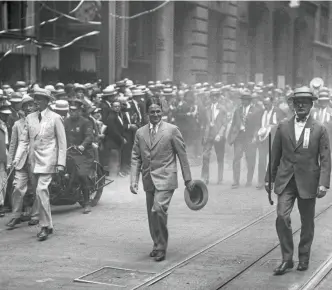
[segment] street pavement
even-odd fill
[[[140,273],[124,275],[120,273],[114,277],[114,273],[121,268],[150,273],[159,273],[185,259],[200,250],[274,208],[269,205],[265,191],[255,189],[254,185],[250,188],[241,187],[235,190],[231,189],[232,180],[231,163],[227,161],[225,172],[225,184],[216,186],[217,176],[217,164],[211,164],[211,178],[209,186],[209,201],[201,211],[190,211],[183,200],[184,184],[179,170],[179,185],[170,204],[168,225],[170,238],[166,261],[155,263],[148,255],[152,248],[152,244],[149,232],[145,203],[145,195],[140,185],[139,195],[132,195],[129,190],[129,178],[118,179],[105,189],[100,202],[89,215],[83,215],[80,206],[63,206],[53,207],[54,233],[46,242],[37,242],[36,237],[39,227],[29,227],[26,223],[11,232],[4,229],[10,215],[0,220],[0,290],[43,289],[130,289],[125,288],[74,282],[73,279],[106,266],[116,268],[109,276],[114,278],[111,283],[120,285],[134,286],[141,283]],[[276,243],[277,237],[274,228],[275,215],[270,221],[271,232],[270,237]],[[191,168],[194,179],[200,179],[200,167],[196,166]],[[238,254],[231,244],[227,254],[230,259]],[[242,240],[250,251],[248,237]],[[93,280],[106,282],[105,278],[94,277]],[[174,288],[173,284],[163,289],[185,289],[180,287]],[[245,184],[245,167],[241,184]],[[189,289],[203,289],[196,286]],[[154,289],[161,289],[156,285]]]

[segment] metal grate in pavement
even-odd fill
[[[106,266],[99,269],[74,279],[74,282],[78,282],[94,284],[105,285],[121,288],[125,288],[137,285],[137,283],[142,283],[146,280],[152,279],[150,278],[156,275],[156,273],[153,273],[129,269]]]

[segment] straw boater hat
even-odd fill
[[[113,96],[117,94],[117,91],[114,86],[111,85],[107,87],[102,91],[102,97],[104,97]]]
[[[17,81],[15,85],[16,88],[25,88],[26,87],[26,83],[23,81]]]
[[[191,210],[199,210],[201,209],[207,204],[208,200],[208,190],[206,184],[202,181],[198,180],[194,180],[195,186],[193,190],[189,192],[187,188],[185,188],[184,193],[184,198],[187,205]]]
[[[53,110],[60,111],[68,111],[69,109],[69,105],[68,101],[64,100],[56,100],[54,104],[51,105],[53,106],[51,106]]]
[[[252,99],[252,95],[250,90],[246,89],[242,89],[241,91],[240,89],[240,95],[241,99],[245,99],[249,100],[247,99]]]
[[[313,92],[309,87],[303,86],[304,87],[296,88],[294,91],[293,96],[292,94],[289,98],[293,100],[297,99],[298,98],[308,98],[314,101],[318,99],[313,93]]]
[[[50,91],[46,90],[48,89],[39,88],[37,89],[35,89],[32,94],[33,94],[34,98],[36,96],[42,96],[48,99],[49,100],[51,100],[52,99]]]
[[[57,90],[60,89],[64,89],[65,87],[66,86],[62,83],[60,82],[56,84],[55,87]]]
[[[55,98],[59,98],[67,95],[67,94],[64,89],[58,89],[54,94]]]
[[[318,101],[330,101],[330,96],[329,98],[330,94],[329,89],[326,87],[324,87],[320,89],[318,95]]]
[[[17,92],[15,92],[10,96],[9,101],[12,103],[20,103],[22,101],[22,97],[23,97],[21,93]]]
[[[22,108],[23,106],[23,105],[30,102],[34,102],[34,99],[28,95],[24,95],[21,102]]]
[[[46,90],[50,91],[50,93],[55,93],[56,91],[56,90],[53,85],[46,85],[45,87],[45,91]]]

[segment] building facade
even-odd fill
[[[1,16],[0,31],[13,28],[21,28],[18,32],[0,34],[0,57],[20,41],[28,37],[36,39],[41,45],[39,47],[29,42],[22,48],[14,49],[10,55],[0,61],[0,81],[23,79],[29,81],[38,80],[44,82],[56,81],[71,82],[90,82],[100,77],[105,83],[112,83],[125,77],[144,83],[150,80],[163,80],[168,78],[178,82],[194,83],[206,81],[213,82],[222,81],[227,83],[254,81],[272,82],[280,87],[302,83],[308,83],[314,77],[322,77],[327,85],[332,87],[332,4],[328,1],[300,1],[300,6],[292,9],[287,1],[173,1],[156,10],[163,2],[155,1],[84,1],[80,8],[69,15],[79,20],[72,20],[62,16],[56,21],[40,26],[42,22],[60,16],[62,12],[68,15],[81,1],[46,1],[47,7],[39,2],[25,1],[1,1],[0,7]],[[96,30],[100,31],[99,35],[87,37],[63,49],[53,50],[46,43],[50,41],[58,45],[66,44],[81,35]],[[113,16],[115,15],[129,17],[152,10],[153,12],[129,19]],[[33,29],[25,30],[23,28],[30,25],[35,25]]]

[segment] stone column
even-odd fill
[[[26,73],[27,71],[26,79],[27,79],[31,82],[35,82],[37,78],[37,57],[35,54],[31,54],[28,61],[26,61],[26,67],[27,65]],[[27,1],[26,3],[27,7],[26,12],[25,26],[27,27],[30,26],[34,26],[35,22],[34,12],[39,8],[35,6],[35,2],[33,1]],[[26,36],[35,36],[36,30],[35,32],[35,27],[32,28],[26,31]],[[33,51],[31,48],[31,52]]]
[[[116,18],[110,15],[111,14],[116,15],[116,1],[102,1],[102,7],[101,14],[102,20],[101,35],[100,39],[101,43],[100,56],[100,74],[99,78],[103,80],[104,84],[107,85],[115,82],[115,69],[116,65],[115,56],[115,40],[116,22]]]
[[[173,41],[174,15],[174,2],[170,2],[160,9],[156,11],[156,51],[155,49],[156,57],[156,63],[155,61],[156,69],[156,80],[164,81],[168,78],[173,80],[173,52],[174,48]]]
[[[224,21],[223,32],[223,55],[222,78],[222,82],[235,82],[236,66],[236,46],[237,38],[236,40],[237,20],[237,1],[228,1],[228,13]]]

